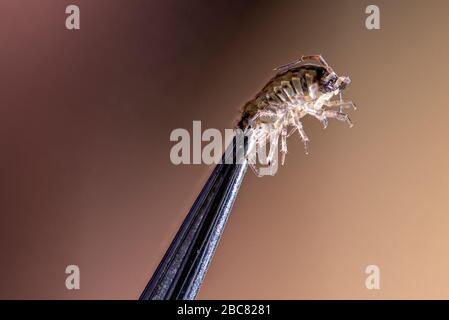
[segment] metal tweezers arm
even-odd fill
[[[235,161],[237,150],[235,138],[223,156],[221,163],[217,164],[208,180],[193,205],[166,253],[140,297],[140,300],[166,300],[170,299],[183,300],[193,300],[197,295],[224,229],[239,189],[247,170],[247,162],[245,158],[238,165]],[[233,156],[232,164],[227,164],[225,157]],[[229,152],[231,147],[233,152]]]

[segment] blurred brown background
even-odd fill
[[[4,0],[0,2],[0,146],[0,253],[0,298],[135,299],[140,295],[212,168],[204,165],[176,166],[169,161],[169,133],[176,128],[191,128],[193,120],[201,120],[204,128],[231,128],[238,116],[238,109],[273,76],[272,68],[307,54],[322,53],[338,73],[350,75],[353,81],[344,96],[360,106],[352,115],[354,129],[333,120],[325,132],[314,118],[304,122],[311,141],[311,155],[305,156],[298,136],[290,137],[287,161],[275,177],[258,178],[248,173],[199,298],[275,299],[356,298],[449,298],[449,149],[448,108],[449,5],[448,1],[172,1],[108,1]],[[81,11],[81,31],[65,30],[65,6],[77,3]],[[381,30],[369,31],[365,29],[365,7],[371,3],[381,7]],[[81,268],[81,290],[69,292],[65,287],[65,266],[75,264]],[[381,268],[381,289],[370,291],[365,288],[365,266],[376,263]]]

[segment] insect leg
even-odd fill
[[[270,148],[267,159],[268,165],[271,165],[271,162],[274,157],[275,152],[274,151],[276,148],[277,150],[278,140],[277,142],[278,137],[276,134],[272,133],[270,135]]]
[[[322,112],[324,116],[337,119],[337,120],[347,122],[350,127],[354,126],[353,125],[353,124],[349,117],[346,113],[344,113],[334,110],[326,110]]]
[[[338,101],[333,101],[325,102],[325,104],[324,105],[328,107],[339,107],[340,109],[340,110],[344,108],[352,108],[355,110],[357,109],[355,104],[351,101],[340,101],[336,100]]]
[[[262,177],[262,175],[256,165],[252,163],[249,163],[249,165],[252,170],[257,177]]]
[[[342,104],[343,101],[343,98],[341,90],[340,89],[339,96],[339,100]],[[339,107],[339,112],[343,112],[344,107],[341,105]]]
[[[297,131],[297,127],[295,126],[293,126],[289,132],[288,131],[287,138],[288,138],[292,135]]]
[[[251,127],[256,127],[258,122],[259,123],[267,122],[271,121],[277,117],[276,113],[270,110],[259,110],[248,122]]]
[[[260,143],[259,140],[263,132],[260,128],[253,128],[251,133],[250,138],[253,141],[249,143],[252,146],[245,155],[247,159],[248,163],[248,164],[256,176],[260,177],[262,176],[259,171],[259,170],[256,165],[257,157],[257,144]]]
[[[268,169],[270,170],[269,173],[266,174],[270,175],[274,175],[275,171],[276,173],[278,158],[276,157],[274,158],[273,158],[269,164],[269,165]]]
[[[321,116],[320,122],[322,123],[323,127],[323,129],[326,129],[328,126],[328,120],[326,116]]]
[[[304,145],[306,155],[307,154],[309,154],[309,147],[308,149],[309,143],[309,139],[303,127],[302,123],[299,119],[297,115],[292,116],[294,120],[294,124],[298,131],[300,135],[302,141]]]
[[[305,106],[304,108],[307,112],[307,113],[311,115],[317,119],[322,123],[324,129],[326,129],[328,125],[328,121],[327,117],[323,112],[322,110],[315,110],[312,108]]]
[[[265,174],[273,175],[275,171],[276,173],[278,159],[277,155],[278,149],[279,134],[282,132],[283,128],[282,118],[273,124],[267,125],[268,129],[268,133],[265,139],[269,138],[270,142],[270,148],[269,153],[267,159],[267,163],[268,167],[263,170],[270,170]],[[282,154],[282,158],[286,159],[285,158],[285,154]]]
[[[251,146],[252,144],[252,149],[246,155],[248,162],[248,164],[256,176],[260,177],[263,176],[260,172],[260,170],[257,164],[257,154],[261,149],[265,150],[267,136],[270,131],[270,125],[264,123],[260,123],[252,129],[252,133],[251,137],[252,141]]]
[[[281,164],[284,165],[287,151],[287,128],[285,125],[282,127],[281,134]]]

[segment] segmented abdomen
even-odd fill
[[[284,107],[288,103],[297,104],[314,98],[314,93],[312,88],[318,88],[319,81],[323,72],[321,67],[312,65],[310,66],[302,66],[279,74],[272,78],[262,90],[257,94],[255,98],[247,102],[242,109],[242,115],[237,127],[243,129],[247,127],[249,119],[253,118],[259,110],[267,109],[271,108],[275,109]]]

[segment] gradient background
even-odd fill
[[[204,128],[230,128],[236,122],[239,108],[259,90],[273,74],[272,68],[307,54],[322,53],[338,74],[348,74],[353,81],[344,96],[358,103],[359,110],[351,113],[355,128],[332,120],[325,132],[315,119],[305,119],[305,128],[311,140],[311,154],[307,157],[297,136],[290,138],[286,165],[273,177],[258,178],[248,173],[199,297],[232,299],[449,298],[449,103],[448,57],[449,5],[448,1],[196,1],[54,0],[0,1],[0,174],[0,298],[134,299],[139,296],[213,167],[204,165],[176,166],[169,161],[169,133],[176,128],[191,128],[193,120],[201,120]],[[71,3],[81,6],[81,31],[65,30],[65,7]],[[381,31],[368,31],[365,27],[365,7],[374,2],[381,9]],[[65,288],[65,266],[75,264],[81,268],[81,290],[71,292]],[[381,269],[381,291],[365,289],[365,266],[376,263]]]

